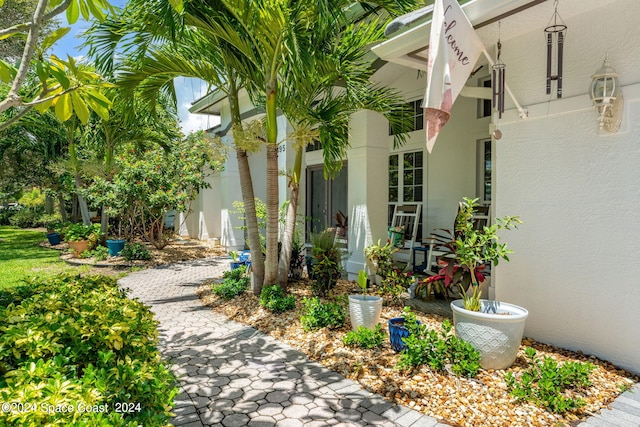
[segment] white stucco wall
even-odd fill
[[[565,99],[550,98],[544,92],[544,43],[540,31],[503,42],[510,86],[522,104],[529,106],[530,118],[520,121],[511,110],[501,125],[504,137],[496,145],[496,216],[513,214],[522,216],[523,223],[518,230],[505,233],[503,237],[514,251],[510,263],[501,263],[495,270],[494,284],[497,299],[522,305],[530,311],[525,334],[541,341],[601,357],[633,372],[640,373],[640,280],[635,272],[640,251],[640,168],[640,27],[637,21],[640,5],[636,0],[619,0],[604,8],[593,10],[566,22],[569,36],[565,50]],[[597,116],[586,94],[593,74],[601,65],[606,53],[620,74],[625,102],[624,126],[618,133],[610,135],[598,131]]]

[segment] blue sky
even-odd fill
[[[181,122],[182,129],[185,134],[189,132],[201,129],[206,129],[215,125],[219,122],[218,118],[205,115],[196,115],[188,113],[188,109],[193,101],[204,95],[206,90],[206,83],[193,79],[185,79],[179,78],[176,83],[176,91],[178,99],[178,110]],[[71,31],[52,48],[51,53],[64,59],[69,55],[76,58],[86,55],[86,49],[81,49],[80,46],[83,42],[81,35],[83,31],[87,29],[89,24],[81,18],[71,27]],[[114,6],[119,7],[123,7],[127,0],[111,0],[110,3]],[[60,15],[61,25],[66,26],[67,24],[65,14]]]

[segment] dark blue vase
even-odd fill
[[[56,245],[60,244],[61,240],[60,234],[56,232],[52,233],[49,233],[46,235],[50,245]]]
[[[116,239],[118,240],[106,240],[107,247],[109,252],[109,256],[113,257],[118,256],[123,249],[126,241],[121,239]]]
[[[388,321],[389,333],[391,345],[395,352],[399,352],[403,351],[406,347],[402,339],[408,337],[409,333],[408,329],[404,326],[405,320],[402,316],[398,318],[393,318]],[[418,321],[416,322],[419,324],[422,322]]]

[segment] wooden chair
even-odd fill
[[[417,233],[420,219],[422,204],[406,204],[395,206],[391,225],[389,228],[389,239],[398,250],[394,255],[394,260],[400,262],[407,262],[407,268],[411,268],[413,257],[413,253],[412,249],[416,244]]]

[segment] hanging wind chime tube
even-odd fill
[[[492,67],[492,86],[493,90],[492,103],[492,107],[498,111],[498,117],[501,118],[504,111],[505,78],[505,65],[500,58],[501,52],[501,43],[498,39],[497,47],[498,51],[497,55],[497,59]]]
[[[557,10],[558,1],[556,0],[554,6],[554,13],[547,26],[544,30],[546,35],[547,51],[547,64],[546,87],[546,94],[551,94],[551,83],[553,80],[557,81],[557,86],[556,93],[558,98],[562,98],[562,90],[563,56],[566,27]],[[556,60],[556,74],[552,74],[553,64],[553,58],[554,42],[557,57]]]

